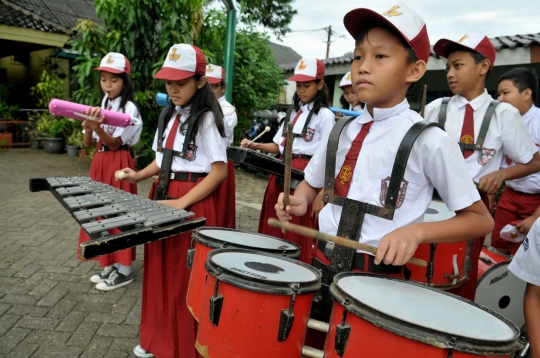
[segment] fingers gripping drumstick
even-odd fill
[[[272,129],[268,126],[266,126],[264,130],[256,137],[252,140],[250,141],[253,142],[257,140],[267,132],[268,132]]]
[[[299,225],[282,222],[274,218],[269,218],[268,225],[280,228],[285,231],[290,231],[300,235],[306,236],[325,241],[334,242],[335,244],[351,248],[368,252],[375,255],[377,251],[377,248],[341,237],[323,233],[319,231]],[[407,263],[422,267],[427,267],[427,262],[423,260],[412,257]]]

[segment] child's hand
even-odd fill
[[[91,133],[92,131],[92,127],[88,124],[87,120],[83,120],[81,125],[83,129],[84,131],[85,129],[85,132]]]
[[[248,148],[251,143],[251,141],[245,138],[244,138],[241,143],[240,146],[242,148]]]
[[[321,190],[319,194],[317,196],[312,204],[312,208],[311,217],[312,220],[317,220],[318,218],[319,212],[323,209],[325,204],[322,199],[323,194],[325,190]]]
[[[100,118],[101,111],[101,107],[89,107],[85,112],[85,114],[91,117],[96,118],[96,120],[86,120],[88,126],[90,126],[91,130],[97,130],[103,122],[103,121],[105,117],[103,114]]]
[[[535,221],[536,221],[537,217],[533,216],[529,216],[529,217],[521,221],[520,223],[516,224],[516,228],[520,231],[519,232],[525,235],[527,235]]]
[[[381,240],[374,260],[375,264],[379,264],[383,262],[388,265],[391,264],[397,266],[404,265],[414,254],[419,244],[422,242],[420,238],[420,233],[415,224],[411,224],[396,230],[384,236]]]
[[[501,173],[501,171],[495,171],[480,178],[478,185],[478,189],[482,192],[489,194],[497,194],[500,188],[503,184],[505,180],[504,174]]]
[[[115,180],[118,181],[125,181],[131,183],[137,183],[141,180],[139,177],[138,173],[130,168],[125,168],[123,169],[115,172]]]
[[[288,221],[292,219],[291,215],[300,216],[304,215],[307,210],[307,202],[305,197],[297,197],[290,195],[289,198],[289,205],[285,209],[283,202],[283,193],[281,193],[278,198],[277,204],[275,205],[276,213],[280,221]]]

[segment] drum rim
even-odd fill
[[[208,252],[208,259],[204,265],[207,272],[221,281],[231,285],[237,287],[250,291],[261,293],[279,295],[307,294],[316,292],[320,289],[322,276],[321,272],[312,266],[285,256],[280,256],[270,253],[252,250],[240,249],[216,249]],[[246,253],[275,258],[299,265],[311,271],[316,275],[316,279],[306,282],[279,282],[268,280],[261,280],[254,277],[251,281],[244,276],[232,271],[223,268],[211,260],[213,256],[223,253]]]
[[[485,280],[486,276],[492,271],[506,264],[508,266],[510,265],[511,261],[505,261],[496,264],[492,266],[482,274],[483,275],[479,277],[477,281],[477,288],[479,287],[481,283]]]
[[[520,339],[521,330],[512,321],[486,307],[447,292],[414,282],[391,277],[359,272],[344,272],[336,275],[330,288],[330,292],[333,299],[347,310],[364,320],[380,328],[400,336],[429,345],[441,348],[453,349],[460,352],[482,355],[494,355],[507,354],[521,349],[523,345]],[[504,322],[514,333],[514,338],[504,341],[492,341],[456,335],[424,327],[397,319],[370,307],[358,301],[343,290],[337,284],[339,280],[349,276],[362,276],[397,281],[437,292],[455,298],[480,309]],[[346,299],[350,301],[345,305]]]
[[[205,227],[200,227],[194,230],[192,234],[192,239],[201,244],[209,247],[213,249],[223,249],[232,248],[252,250],[276,254],[283,255],[289,257],[296,258],[300,256],[300,246],[289,241],[268,235],[252,232],[245,230],[204,226]],[[221,241],[203,234],[204,230],[209,230],[230,231],[254,235],[268,238],[294,247],[294,249],[283,249],[259,248],[251,246],[247,246],[235,243],[231,243],[226,241]]]

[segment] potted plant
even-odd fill
[[[79,130],[74,129],[71,134],[67,139],[67,141],[66,148],[69,156],[73,157],[77,157],[79,155],[79,151],[84,145],[84,140],[82,132]]]
[[[19,111],[19,107],[15,105],[10,105],[8,102],[12,92],[12,86],[10,83],[2,84],[0,82],[0,121],[3,121],[0,125],[0,140],[3,144],[3,147],[11,148],[13,140],[13,134],[11,130],[11,124],[4,121],[7,121],[11,121],[15,119],[15,114]]]

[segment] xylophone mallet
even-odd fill
[[[334,242],[335,244],[351,248],[368,252],[375,255],[377,251],[377,248],[341,237],[323,233],[317,230],[299,225],[278,221],[280,220],[273,218],[268,218],[268,225],[280,228],[285,231],[290,231],[300,235],[306,236],[325,241]],[[423,267],[427,267],[427,262],[423,260],[412,257],[407,263]]]
[[[250,143],[255,141],[257,140],[265,134],[265,133],[270,131],[272,129],[268,126],[266,126],[264,130],[257,136],[252,140],[251,139]]]

